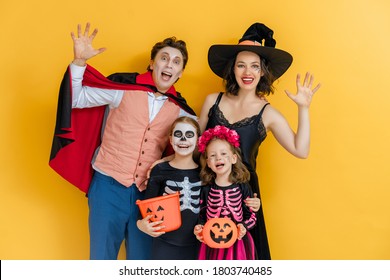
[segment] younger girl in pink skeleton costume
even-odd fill
[[[227,217],[234,221],[237,225],[238,231],[238,237],[236,242],[229,248],[211,248],[202,242],[199,254],[199,259],[215,260],[220,259],[238,260],[255,259],[255,251],[253,239],[248,231],[256,225],[256,215],[244,202],[247,198],[252,196],[252,192],[248,183],[249,179],[249,172],[241,160],[239,145],[239,136],[236,131],[223,126],[216,126],[213,128],[205,131],[199,139],[198,148],[201,155],[201,178],[203,183],[201,198],[201,210],[199,219],[200,223],[194,227],[194,233],[199,240],[203,242],[202,230],[204,225],[208,219],[213,218]]]

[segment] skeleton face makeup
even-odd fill
[[[171,144],[175,152],[179,154],[184,156],[185,155],[192,154],[196,146],[197,140],[197,135],[196,130],[192,125],[185,123],[178,123],[174,128],[171,137]]]

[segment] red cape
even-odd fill
[[[106,106],[80,109],[72,109],[72,96],[71,73],[68,66],[61,84],[58,103],[56,124],[49,163],[49,166],[65,179],[87,194],[93,173],[91,162],[96,149],[101,144],[101,130]],[[107,89],[156,91],[150,71],[140,75],[134,74],[134,79],[132,84],[125,84],[111,81],[91,66],[87,65],[83,80],[83,85],[88,86]],[[195,116],[194,111],[187,105],[184,99],[176,91],[173,85],[167,92],[167,96],[174,102],[182,108]]]

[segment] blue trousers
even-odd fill
[[[144,196],[134,184],[128,188],[124,186],[111,177],[95,172],[88,194],[89,216],[90,246],[90,260],[116,260],[123,240],[125,240],[126,250],[126,258],[129,260],[145,260],[150,259],[152,241],[152,237],[140,231],[135,224],[140,217],[139,209],[135,202],[138,199],[142,200]]]

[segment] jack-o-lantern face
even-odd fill
[[[163,206],[161,205],[151,205],[158,207],[154,211],[152,207],[147,207],[146,212],[147,215],[152,215],[154,216],[150,219],[153,221],[164,221],[164,214],[165,210]]]
[[[163,221],[162,226],[166,226],[161,230],[166,232],[178,229],[181,225],[181,217],[179,197],[178,191],[177,193],[166,195],[161,196],[143,200],[137,200],[136,203],[139,207],[142,217],[144,218],[147,216],[152,215],[150,220],[154,222],[157,221]]]
[[[203,229],[203,235],[204,241],[209,247],[216,248],[227,248],[233,245],[237,238],[237,227],[231,219],[227,218],[213,218],[208,220]]]

